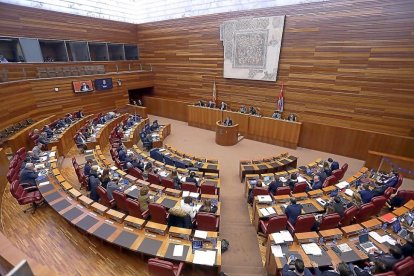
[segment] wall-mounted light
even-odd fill
[[[59,92],[59,87],[54,87],[54,92]]]
[[[123,80],[119,79],[118,78],[117,83],[119,87],[122,86],[122,81]]]

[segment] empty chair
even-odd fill
[[[202,194],[217,195],[217,189],[215,185],[210,183],[204,183],[200,185],[200,193]]]
[[[109,208],[113,208],[115,205],[115,199],[109,200],[106,189],[101,186],[98,186],[97,188],[97,192],[99,196],[99,203]]]
[[[412,199],[414,199],[414,191],[412,190],[399,190],[396,195],[397,197],[401,197],[403,199],[403,203],[401,204],[404,204],[411,200]]]
[[[181,275],[181,272],[183,267],[183,263],[181,262],[178,264],[174,264],[171,262],[163,260],[156,258],[152,258],[148,260],[148,271],[150,276],[177,276]]]
[[[149,213],[151,218],[150,219],[151,221],[162,224],[167,224],[168,213],[167,212],[165,207],[159,204],[155,203],[150,203],[148,206]]]
[[[355,215],[355,221],[356,223],[360,223],[370,219],[373,214],[374,214],[375,208],[374,204],[370,202],[362,205],[361,206],[359,210],[358,214]]]
[[[296,223],[293,226],[289,221],[287,222],[288,230],[292,233],[298,233],[307,232],[311,231],[311,229],[315,222],[315,218],[314,215],[310,214],[306,214],[308,215],[302,215],[298,216]]]
[[[318,230],[321,231],[330,229],[337,228],[339,223],[341,219],[340,215],[336,213],[332,213],[334,214],[327,214],[322,216],[321,221],[319,225]]]
[[[351,206],[345,210],[344,215],[340,222],[340,226],[342,227],[350,225],[353,220],[355,216],[358,212],[358,208],[355,206]]]
[[[332,171],[332,175],[335,176],[338,181],[339,181],[343,178],[344,174],[342,170],[341,169],[337,169],[337,170]]]
[[[174,182],[172,179],[168,178],[162,178],[161,181],[161,185],[167,189],[169,188],[171,189],[175,189]]]
[[[324,188],[337,184],[338,182],[335,176],[334,175],[330,175],[332,176],[327,177],[324,182],[322,186]]]
[[[384,196],[377,196],[373,198],[372,198],[371,202],[374,204],[373,215],[379,215],[382,209],[385,205],[387,201],[387,198]]]
[[[30,203],[31,207],[23,211],[26,212],[32,209],[32,213],[34,213],[38,205],[43,199],[42,195],[41,194],[38,190],[26,189],[21,186],[18,180],[15,180],[10,186],[10,191],[12,195],[17,201],[20,205],[26,205]]]
[[[259,228],[262,233],[267,236],[268,235],[282,230],[286,230],[287,222],[287,216],[285,215],[279,215],[271,217],[267,220],[260,220],[260,224]]]
[[[189,182],[186,182],[182,183],[181,187],[183,191],[195,192],[196,193],[198,192],[198,188],[195,183]]]
[[[141,212],[140,205],[138,201],[128,198],[127,197],[125,204],[126,207],[129,215],[135,217],[142,219],[147,219],[149,214],[149,210],[147,210],[143,212]]]
[[[261,187],[255,187],[253,190],[253,197],[261,195],[269,195],[268,190],[267,188]]]
[[[348,168],[348,164],[346,163],[344,163],[341,168],[342,172],[342,178],[344,176]]]
[[[278,196],[281,195],[290,195],[291,191],[290,187],[286,186],[282,186],[284,187],[278,187],[276,191],[276,195]]]
[[[197,230],[218,232],[219,230],[219,217],[218,217],[213,214],[200,212],[196,216],[196,226]]]
[[[132,176],[142,180],[144,179],[143,176],[142,171],[139,169],[134,167],[129,169],[128,170],[128,174],[130,174]]]
[[[409,256],[410,257],[407,257],[401,261],[400,261],[394,265],[393,270],[397,276],[410,276],[414,274],[414,261],[413,257]]]
[[[126,195],[122,192],[115,190],[112,193],[113,198],[115,201],[117,209],[128,214],[128,209],[126,205],[126,199],[127,201]]]
[[[295,184],[294,188],[292,192],[293,194],[297,193],[301,193],[306,192],[306,191],[308,188],[309,187],[307,183],[305,182],[301,182],[296,184]]]
[[[149,183],[159,185],[160,183],[160,179],[158,175],[159,174],[156,174],[151,172],[149,173],[148,174],[148,182],[151,182]]]

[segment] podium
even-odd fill
[[[217,121],[216,124],[216,142],[218,145],[227,146],[231,146],[237,144],[238,140],[238,129],[239,125],[237,124],[230,126],[226,126],[221,123],[221,121]]]

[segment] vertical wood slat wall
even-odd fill
[[[275,108],[281,81],[285,82],[285,105],[286,113],[295,112],[304,123],[321,124],[363,130],[368,130],[414,137],[414,13],[413,2],[409,0],[340,0],[240,12],[236,12],[180,19],[138,25],[138,43],[140,47],[142,62],[153,64],[155,75],[155,96],[195,102],[199,99],[211,99],[213,80],[216,79],[218,100],[228,102],[233,108],[237,108],[242,104],[259,106],[265,114],[271,114]],[[285,27],[279,65],[278,83],[230,79],[223,79],[223,47],[219,37],[219,26],[223,21],[244,16],[271,16],[274,15],[286,15]]]

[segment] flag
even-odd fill
[[[216,84],[214,79],[213,85],[212,98],[212,99],[215,104],[216,101]]]
[[[281,112],[283,112],[284,108],[284,100],[283,93],[284,83],[282,82],[280,93],[278,97],[277,106],[278,104],[278,110]]]

